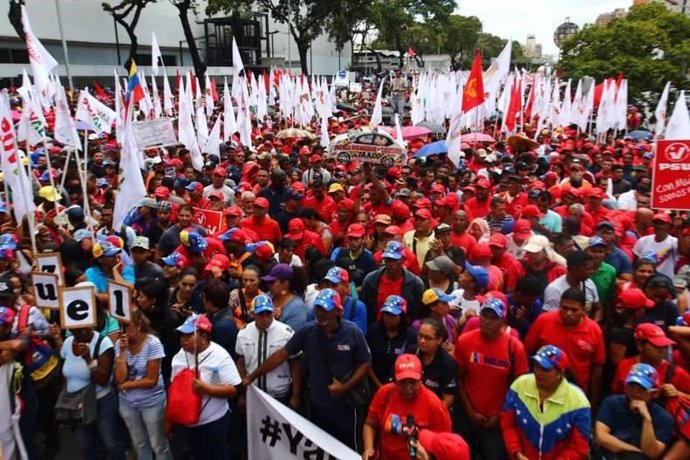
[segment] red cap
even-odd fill
[[[514,224],[513,229],[513,233],[520,238],[524,239],[530,236],[532,230],[530,221],[525,219],[518,219]]]
[[[258,244],[254,251],[254,255],[262,260],[269,260],[275,254],[274,249],[272,244],[268,242],[263,242],[266,244]]]
[[[637,340],[645,340],[658,347],[663,347],[675,344],[675,342],[667,337],[662,328],[655,324],[651,323],[642,323],[637,326],[634,333],[634,338]]]
[[[394,200],[391,205],[393,211],[393,215],[400,220],[409,218],[410,212],[409,206],[408,206],[403,202],[399,200]]]
[[[351,224],[347,229],[346,237],[359,238],[363,237],[365,233],[365,229],[363,225],[355,223],[356,224]]]
[[[316,154],[315,154],[310,157],[310,163],[314,164],[320,162],[322,159],[320,155]]]
[[[618,296],[618,307],[627,309],[650,308],[655,307],[655,302],[647,297],[642,289],[636,288],[628,288],[620,293]]]
[[[227,177],[227,172],[224,168],[220,167],[217,167],[213,169],[212,174],[214,175],[218,175],[223,177]]]
[[[182,168],[183,166],[183,161],[178,158],[173,158],[167,162],[167,166],[178,168]]]
[[[439,184],[435,184],[431,186],[430,193],[436,193],[445,194],[445,188],[443,185]]]
[[[205,267],[206,271],[210,271],[214,268],[218,268],[222,270],[227,270],[230,266],[230,260],[226,255],[222,254],[217,254],[213,256]]]
[[[341,209],[345,209],[350,211],[354,210],[354,201],[350,199],[346,198],[339,201],[339,208]]]
[[[422,429],[419,434],[419,441],[426,451],[433,455],[435,459],[444,460],[456,459],[458,460],[470,458],[470,452],[467,444],[462,437],[454,433],[446,432],[436,433],[427,429]]]
[[[225,199],[225,195],[220,191],[214,191],[216,192],[212,192],[208,197],[209,199],[214,198],[224,202]]]
[[[289,221],[288,228],[288,232],[286,237],[293,240],[300,240],[304,237],[304,233],[305,227],[304,222],[299,218],[294,218]]]
[[[534,217],[540,218],[544,217],[544,215],[539,209],[536,205],[528,205],[523,208],[522,207],[522,212],[521,214],[523,218]]]
[[[672,224],[672,220],[670,216],[665,213],[662,212],[654,214],[654,215],[652,219],[654,221],[661,221],[670,224]]]
[[[157,198],[164,199],[164,200],[169,198],[170,196],[170,191],[167,187],[163,186],[158,186],[154,191],[154,196]]]
[[[226,207],[223,212],[224,215],[227,216],[241,217],[242,215],[242,211],[240,207],[235,205],[227,207]]]
[[[426,208],[421,208],[416,211],[415,211],[414,215],[415,217],[419,217],[423,219],[428,219],[426,220],[432,219],[432,214],[430,210]]]
[[[589,190],[588,197],[593,198],[602,199],[606,198],[606,194],[605,193],[601,188],[596,187]]]
[[[474,263],[478,259],[485,257],[492,257],[492,253],[489,245],[479,243],[474,245],[470,253],[470,260]]]
[[[402,354],[395,360],[395,380],[398,381],[406,379],[421,380],[423,368],[421,362],[417,356],[412,354]]]
[[[428,198],[424,197],[420,198],[419,198],[414,202],[413,207],[418,208],[425,208],[430,210],[432,206],[431,202]]]
[[[399,226],[395,225],[389,225],[389,226],[385,228],[384,233],[390,235],[398,236],[399,235],[403,235],[404,233],[402,229]]]
[[[269,203],[267,199],[263,197],[257,197],[254,202],[254,206],[256,206],[264,208],[269,208]]]
[[[504,249],[507,248],[508,240],[507,242],[507,237],[501,233],[493,233],[490,237],[488,245],[490,247],[496,247]]]
[[[311,152],[310,148],[307,146],[303,146],[303,147],[299,149],[299,155],[309,155]],[[291,149],[290,150],[291,152]]]
[[[488,179],[483,178],[481,178],[476,182],[475,187],[480,188],[489,189],[491,188],[491,184]]]

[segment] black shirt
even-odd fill
[[[456,364],[454,360],[445,349],[439,347],[433,360],[427,365],[423,367],[423,378],[422,383],[439,397],[441,400],[444,394],[454,395],[457,391],[456,372]]]
[[[393,382],[394,378],[394,363],[398,356],[404,353],[414,353],[417,346],[417,338],[416,331],[408,326],[405,331],[392,338],[388,337],[382,322],[376,322],[369,330],[367,336],[367,341],[369,345],[372,357],[372,370],[382,384]]]

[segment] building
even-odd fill
[[[33,32],[59,63],[57,73],[64,78],[67,74],[58,17],[62,19],[62,28],[68,49],[70,70],[78,87],[95,78],[112,78],[114,67],[124,76],[123,64],[128,55],[129,41],[124,28],[115,26],[113,18],[102,9],[101,2],[93,0],[28,0],[26,6]],[[255,13],[250,17],[239,20],[219,17],[207,18],[200,15],[196,17],[190,12],[193,33],[210,75],[231,75],[231,37],[236,36],[246,67],[267,68],[271,66],[288,67],[299,73],[300,67],[298,50],[286,24],[277,23],[266,13]],[[137,66],[150,76],[151,32],[155,31],[168,75],[175,75],[176,71],[185,72],[193,65],[178,15],[178,11],[169,1],[160,1],[146,6],[142,11],[136,31],[139,43]],[[31,71],[24,43],[18,38],[5,13],[0,16],[0,79],[15,79],[22,74],[23,67]],[[340,52],[323,34],[313,41],[307,64],[309,72],[318,75],[332,75],[350,65],[350,45]],[[204,12],[205,2],[200,1],[198,11]]]
[[[542,60],[542,45],[536,42],[536,36],[533,34],[528,34],[526,38],[526,42],[522,46],[525,57],[531,60]]]
[[[603,26],[608,24],[614,19],[625,17],[627,13],[626,9],[622,8],[618,8],[614,10],[615,11],[600,14],[595,21],[595,25],[599,26]]]
[[[633,6],[641,4],[646,4],[654,1],[662,3],[666,6],[668,10],[675,12],[682,13],[686,15],[690,15],[690,0],[633,0]]]

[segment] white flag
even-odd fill
[[[199,107],[196,112],[195,123],[195,129],[196,127],[198,145],[204,147],[209,135],[207,119],[203,107]]]
[[[403,138],[402,130],[399,113],[395,113],[395,129],[396,137],[395,135],[396,141],[402,146],[406,146],[405,142]]]
[[[55,97],[56,110],[55,111],[55,117],[54,138],[61,143],[75,148],[82,151],[82,148],[75,125],[74,120],[71,115],[69,106],[66,97],[64,87],[58,86]]]
[[[330,138],[328,132],[328,119],[327,114],[323,113],[320,120],[320,143],[321,147],[326,148],[330,145]]]
[[[214,124],[212,129],[207,139],[202,152],[210,155],[214,155],[220,159],[220,117],[217,117]]]
[[[277,401],[253,385],[247,387],[247,414],[248,458],[266,460],[295,460],[305,458],[349,460],[360,460],[360,455],[297,413]]]
[[[99,134],[104,132],[110,135],[113,123],[117,120],[117,115],[118,114],[89,94],[88,90],[86,87],[80,94],[75,115],[75,119],[83,122],[87,124],[89,128]]]
[[[165,114],[169,116],[173,116],[174,104],[173,97],[169,83],[165,68],[163,68],[163,107]]]
[[[152,40],[151,44],[152,52],[151,56],[152,64],[152,72],[154,76],[158,76],[159,58],[162,65],[162,56],[157,40],[155,33],[152,30]]]
[[[122,145],[123,141],[123,130],[125,123],[125,113],[123,109],[123,94],[121,89],[120,80],[116,69],[114,69],[114,73],[115,89],[114,88],[115,111],[117,115],[116,123],[115,127],[116,141],[118,144]]]
[[[463,113],[461,109],[453,115],[450,120],[446,141],[446,145],[448,150],[448,159],[458,168],[460,164],[460,155],[462,142],[461,141],[461,137],[463,125]]]
[[[383,78],[380,84],[374,106],[369,124],[369,128],[374,128],[382,123],[382,95],[383,87],[385,82],[385,78]]]
[[[120,157],[120,170],[118,176],[118,184],[113,215],[113,229],[120,229],[125,218],[129,212],[137,203],[142,198],[146,196],[146,190],[139,165],[139,159],[140,153],[136,144],[132,128],[132,123],[128,123],[123,132],[123,142]]]
[[[234,36],[233,35],[232,48],[233,75],[233,86],[235,83],[235,78],[239,76],[244,69],[242,58]]]
[[[224,111],[223,119],[224,123],[223,128],[223,139],[226,143],[231,138],[232,134],[237,131],[237,125],[232,100],[228,86],[227,81],[225,77],[223,93]]]
[[[690,117],[687,106],[684,91],[681,90],[675,105],[674,110],[668,122],[665,135],[665,140],[685,140],[690,139]]]
[[[159,118],[162,114],[162,108],[157,86],[156,81],[152,74],[151,79],[152,94],[154,118]]]
[[[25,34],[25,40],[33,74],[34,82],[40,91],[45,90],[49,84],[49,78],[50,72],[59,64],[48,52],[33,33],[25,6],[21,5],[21,19]]]
[[[669,80],[665,86],[662,93],[657,106],[655,110],[656,125],[655,130],[655,134],[657,137],[661,135],[665,129],[667,118],[667,106],[671,82]]]
[[[21,117],[17,130],[17,137],[18,141],[27,141],[29,146],[35,146],[42,142],[46,139],[45,122],[43,115],[39,109],[35,110],[30,98],[29,100],[24,99],[23,102]]]
[[[9,189],[12,193],[13,208],[16,221],[20,224],[26,214],[32,214],[36,209],[33,199],[32,187],[25,170],[21,165],[21,154],[17,147],[17,140],[15,135],[11,112],[9,101],[9,95],[7,90],[0,91],[0,140],[0,159],[3,175]]]

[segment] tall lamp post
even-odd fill
[[[61,38],[63,50],[65,61],[65,65],[68,82],[70,89],[73,90],[74,86],[70,67],[68,51],[67,43],[64,35],[63,28],[61,11],[59,3],[59,0],[55,0],[59,30]]]

